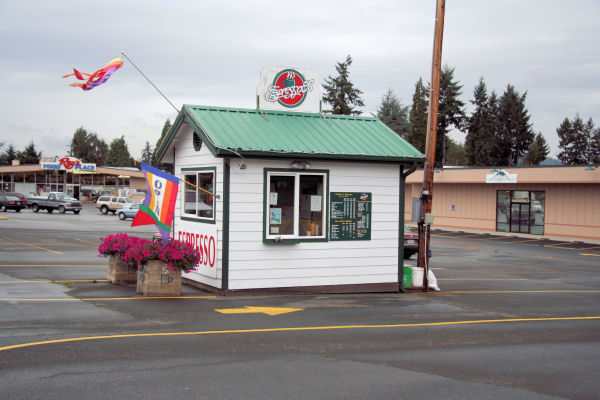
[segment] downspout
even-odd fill
[[[398,248],[398,276],[399,292],[406,293],[403,280],[404,272],[404,236],[405,214],[405,186],[406,178],[416,170],[416,164],[413,164],[405,173],[404,171],[405,165],[400,165],[400,174],[399,197],[399,232],[398,241],[399,239]]]

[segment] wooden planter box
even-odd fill
[[[125,285],[129,284],[136,283],[137,279],[137,269],[134,265],[133,267],[129,265],[122,260],[120,256],[116,255],[110,255],[108,260],[108,264],[107,279],[109,283]]]
[[[181,270],[173,270],[167,266],[164,262],[156,260],[151,260],[138,268],[137,283],[137,292],[145,296],[181,296]]]

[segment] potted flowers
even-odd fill
[[[137,264],[128,262],[125,257],[125,252],[129,247],[132,240],[138,239],[122,233],[100,238],[101,242],[98,248],[99,256],[108,257],[108,261],[107,279],[109,283],[120,284],[127,284],[136,283],[137,277]]]
[[[131,242],[125,253],[125,259],[138,264],[137,291],[146,296],[179,296],[181,292],[181,273],[191,271],[200,261],[200,254],[198,250],[188,243],[171,240],[165,245],[159,242],[154,242],[144,239],[140,239]]]

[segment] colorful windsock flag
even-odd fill
[[[144,201],[130,226],[149,225],[156,224],[162,238],[163,245],[167,244],[169,240],[174,213],[179,182],[178,178],[156,168],[142,162],[141,167],[147,182],[148,190]]]

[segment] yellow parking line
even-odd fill
[[[100,243],[98,242],[93,242],[77,238],[75,238],[75,240],[79,240],[78,241],[90,244],[97,245]]]
[[[560,246],[564,245],[573,244],[573,242],[561,242],[563,243],[559,243],[544,245],[544,247],[553,247]]]
[[[600,254],[590,253],[579,253],[580,255],[585,256],[593,256],[600,257]]]
[[[213,299],[218,296],[174,296],[166,297],[168,296],[158,297],[145,297],[126,297],[104,298],[0,298],[0,301],[6,301],[17,302],[21,301],[26,302],[53,302],[86,301],[103,301],[126,300],[145,300],[168,299]]]
[[[18,241],[14,239],[6,237],[4,237],[4,239],[9,240],[22,245],[35,248],[46,251],[52,253],[60,255],[63,253],[57,251],[48,249],[43,247],[37,246],[30,244],[24,242]]]
[[[261,333],[276,332],[291,332],[360,329],[378,329],[423,327],[480,324],[505,323],[537,322],[560,321],[589,320],[599,320],[600,316],[577,316],[574,317],[523,318],[455,321],[422,323],[386,324],[374,325],[350,325],[328,326],[291,327],[283,328],[265,328],[249,329],[182,332],[167,332],[110,335],[86,337],[77,337],[26,343],[12,345],[0,347],[0,351],[2,351],[51,344],[55,344],[84,341],[148,337],[171,336],[212,335],[227,334]]]

